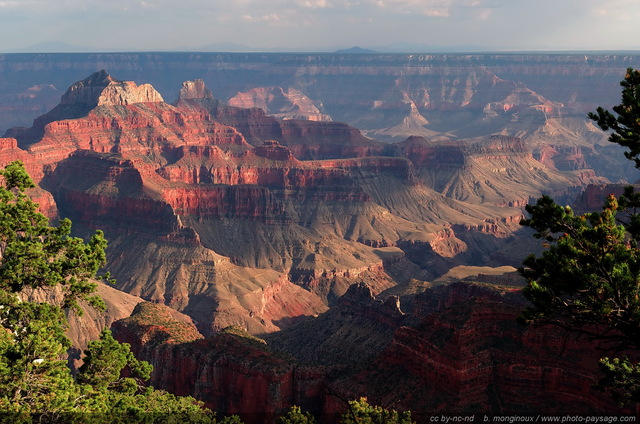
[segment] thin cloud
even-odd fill
[[[393,0],[378,0],[369,2],[379,8],[384,9],[386,13],[407,14],[417,13],[429,17],[448,18],[468,14],[468,12],[473,12],[473,18],[487,19],[491,14],[491,10],[497,5],[497,0]]]
[[[492,15],[494,10],[486,8],[482,8],[474,12],[474,15],[475,19],[484,21],[485,20],[489,19]]]
[[[596,17],[603,18],[610,18],[622,21],[626,21],[637,20],[640,16],[640,12],[638,11],[637,0],[612,0],[603,4],[597,3],[590,12]]]
[[[425,16],[434,17],[449,17],[450,15],[450,10],[447,8],[437,8],[435,9],[425,9],[423,12]]]
[[[248,22],[279,22],[281,19],[279,15],[274,13],[273,14],[265,15],[257,17],[249,15],[245,15],[241,18]]]
[[[297,1],[296,4],[305,8],[317,9],[321,8],[325,8],[329,7],[329,3],[325,0],[307,0],[303,1]]]
[[[267,49],[276,47],[315,48],[357,45],[374,47],[402,43],[452,45],[479,45],[488,47],[521,49],[534,48],[576,49],[581,48],[628,48],[640,38],[640,27],[633,23],[640,21],[640,2],[635,0],[360,0],[179,0],[57,0],[0,0],[0,51],[18,48],[50,41],[60,41],[70,44],[85,44],[107,49],[130,48],[152,49],[202,45],[213,40]],[[540,32],[541,21],[546,29]]]
[[[0,1],[0,8],[6,9],[7,8],[12,8],[21,5],[21,4],[24,5],[24,2],[20,1]]]

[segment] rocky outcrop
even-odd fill
[[[32,155],[28,152],[18,147],[18,141],[14,138],[0,138],[0,166],[3,167],[16,160],[20,160],[24,164],[27,171],[34,180],[38,181],[43,177],[44,173],[42,165],[35,161]]]
[[[378,294],[398,283],[386,272],[387,258],[403,256],[418,273],[435,277],[463,259],[477,265],[516,229],[523,199],[514,195],[528,177],[539,185],[528,189],[531,196],[555,184],[560,188],[570,180],[534,161],[521,140],[507,136],[457,142],[411,139],[395,147],[372,141],[347,124],[274,119],[258,109],[240,109],[219,102],[200,79],[183,84],[178,102],[169,106],[149,91],[99,72],[71,86],[60,105],[27,130],[15,130],[17,139],[4,138],[2,151],[18,154],[29,162],[39,185],[53,195],[61,216],[70,216],[87,235],[94,228],[104,229],[111,242],[109,268],[119,281],[118,287],[147,300],[164,303],[194,317],[202,333],[209,334],[233,323],[257,334],[270,333],[323,310],[357,282],[366,280]],[[264,297],[273,287],[285,300]]]
[[[263,340],[255,338],[237,327],[230,327],[210,338],[203,340],[192,325],[188,323],[176,321],[169,309],[160,305],[141,303],[130,317],[113,324],[114,335],[118,340],[129,343],[136,357],[149,361],[155,367],[150,382],[154,387],[168,389],[178,395],[191,395],[203,401],[205,405],[220,414],[240,414],[245,423],[266,423],[283,413],[293,404],[302,401],[311,394],[314,401],[319,400],[322,384],[323,372],[298,370],[291,359],[274,353],[266,345]]]
[[[625,187],[629,186],[629,184],[593,184],[587,186],[577,199],[572,203],[572,207],[578,211],[590,212],[602,210],[608,196],[613,195],[617,198],[621,196],[624,192]],[[638,189],[638,185],[634,184],[633,186],[636,192]]]
[[[95,106],[110,105],[114,106],[119,105],[125,106],[136,103],[151,102],[163,102],[162,96],[149,84],[138,86],[133,81],[120,81],[113,78],[106,71],[102,70],[93,74],[86,79],[73,84],[61,98],[60,105],[63,106],[71,105],[75,107],[85,107],[92,110]]]
[[[214,120],[233,127],[240,131],[249,143],[258,146],[271,140],[277,140],[282,144],[288,147],[296,158],[303,160],[370,156],[378,154],[384,151],[384,146],[380,143],[364,137],[357,129],[343,123],[333,122],[318,122],[295,119],[279,120],[271,116],[267,116],[264,110],[257,108],[244,109],[226,105],[207,97],[190,97],[184,96],[175,103],[177,107],[184,109],[203,109],[208,111]]]
[[[85,116],[93,109],[100,106],[127,106],[140,103],[152,103],[163,102],[162,96],[149,84],[138,86],[133,81],[120,81],[111,77],[105,70],[94,73],[87,78],[71,85],[61,98],[60,103],[49,112],[35,119],[32,128],[28,130],[16,130],[12,133],[20,140],[21,144],[25,146],[38,141],[45,131],[45,126],[55,121],[74,119]],[[8,134],[12,134],[11,130]]]
[[[184,100],[194,99],[213,100],[214,98],[213,93],[206,86],[202,79],[195,79],[197,80],[183,82],[180,90],[179,99]]]
[[[138,87],[135,83],[118,81],[101,71],[73,85],[63,97],[61,103],[48,113],[36,119],[33,127],[28,129],[18,128],[7,132],[18,140],[18,144],[34,155],[36,160],[44,165],[52,165],[64,159],[79,149],[103,153],[154,155],[171,157],[173,149],[186,145],[212,145],[229,146],[241,151],[250,147],[234,128],[211,121],[204,111],[182,111],[163,102],[161,97],[149,84]]]
[[[316,104],[309,98],[299,91],[290,87],[286,91],[281,87],[258,87],[243,93],[238,93],[233,97],[228,100],[228,105],[243,108],[260,108],[270,115],[282,119],[293,119],[313,121],[331,121],[331,117],[322,113]],[[321,104],[318,105],[322,108]]]
[[[277,160],[292,161],[294,157],[290,149],[286,147],[281,145],[277,140],[267,140],[261,145],[255,146],[254,150],[254,154],[258,156],[273,160]]]
[[[151,351],[163,344],[176,344],[192,342],[203,338],[189,317],[161,304],[142,301],[136,305],[129,315],[114,322],[110,327],[119,341],[131,344],[133,351],[140,355],[148,356]]]
[[[244,421],[250,423],[266,423],[288,410],[291,405],[298,405],[320,417],[331,417],[345,408],[328,393],[327,384],[343,371],[370,358],[382,350],[390,339],[394,330],[404,320],[397,298],[391,297],[384,302],[374,299],[370,288],[365,285],[354,285],[341,299],[335,310],[314,320],[298,324],[295,331],[289,335],[289,348],[293,349],[298,362],[291,355],[283,353],[284,345],[277,342],[277,334],[271,337],[268,344],[236,327],[230,327],[203,341],[194,328],[163,306],[146,302],[138,305],[130,317],[113,323],[112,329],[117,340],[129,343],[137,357],[148,361],[155,366],[150,383],[156,388],[163,388],[180,395],[191,395],[203,401],[205,405],[222,414],[239,414]],[[312,365],[322,363],[329,366]]]
[[[19,148],[17,140],[13,138],[0,138],[0,168],[3,168],[10,163],[17,160],[22,162],[30,176],[37,181],[41,179],[44,174],[44,170],[43,165],[34,160],[33,156],[26,151]],[[39,187],[36,187],[28,190],[29,197],[38,204],[38,210],[52,220],[58,218],[58,210],[54,199],[51,193]]]
[[[607,395],[592,388],[599,377],[597,360],[601,350],[590,341],[581,339],[555,328],[526,328],[516,323],[516,317],[526,304],[517,288],[489,283],[459,282],[433,288],[415,296],[412,314],[403,313],[397,297],[392,296],[383,301],[375,299],[367,285],[353,285],[331,310],[267,337],[267,343],[236,328],[224,330],[211,338],[184,343],[154,343],[153,340],[172,340],[172,325],[146,323],[138,314],[114,324],[114,333],[131,342],[137,354],[156,365],[152,380],[154,386],[180,394],[191,394],[219,412],[240,414],[247,422],[267,422],[294,403],[330,421],[346,407],[340,400],[366,397],[372,403],[399,410],[411,410],[413,419],[421,422],[434,414],[485,414],[489,416],[535,414],[574,414],[583,413],[632,414],[635,407],[621,408]],[[173,363],[171,369],[161,364]]]
[[[508,289],[483,285],[457,283],[425,292],[416,299],[414,316],[423,319],[419,324],[398,329],[388,347],[371,365],[344,384],[358,383],[349,392],[368,391],[370,400],[387,404],[402,405],[411,409],[418,417],[438,413],[481,413],[491,415],[544,413],[549,414],[597,412],[623,413],[607,393],[598,392],[593,386],[600,374],[597,365],[599,351],[590,341],[578,338],[557,328],[527,328],[519,326],[515,319],[524,304],[518,292]],[[396,376],[392,382],[388,375]]]
[[[279,351],[284,351],[292,355],[303,364],[334,366],[353,366],[364,363],[381,352],[389,342],[394,332],[407,318],[401,309],[399,299],[393,295],[384,301],[375,298],[371,288],[362,282],[351,286],[329,311],[314,319],[308,320],[292,327],[287,332],[275,333],[265,337],[271,347]]]
[[[558,193],[575,186],[584,186],[589,183],[603,182],[604,179],[588,172],[570,174],[557,171],[555,163],[553,167],[549,167],[533,157],[532,153],[519,138],[494,135],[488,138],[466,140],[457,142],[430,140],[418,137],[412,137],[398,145],[399,153],[412,161],[421,180],[426,184],[448,197],[472,203],[491,203],[500,207],[524,207],[532,197],[538,197],[540,193]],[[543,162],[548,159],[538,157]],[[566,167],[558,162],[557,166]]]

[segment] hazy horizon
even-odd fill
[[[417,50],[450,51],[583,51],[640,50],[640,3],[635,0],[543,0],[515,2],[511,0],[328,0],[237,0],[233,2],[190,0],[175,2],[164,0],[125,1],[65,0],[60,4],[38,0],[0,0],[0,52],[37,51],[38,46],[44,51],[214,51],[256,51],[291,52],[332,51],[354,47],[384,51],[411,51],[401,46],[415,46]]]
[[[55,41],[3,51],[0,50],[0,54],[23,54],[88,53],[203,53],[235,53],[258,54],[262,53],[287,54],[330,54],[334,53],[407,54],[514,54],[522,53],[527,54],[606,54],[619,52],[623,53],[640,54],[640,48],[634,49],[534,49],[496,49],[480,46],[440,46],[420,45],[413,43],[397,43],[393,45],[383,46],[328,46],[324,48],[309,49],[299,48],[258,48],[230,43],[222,43],[203,46],[171,49],[102,49],[91,46],[76,45]]]

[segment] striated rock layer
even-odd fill
[[[423,414],[448,411],[508,414],[543,409],[550,413],[571,413],[574,409],[619,412],[609,399],[590,388],[597,377],[596,358],[581,340],[568,340],[559,332],[517,327],[514,320],[523,303],[512,287],[490,288],[475,284],[455,284],[424,291],[456,265],[519,265],[525,253],[518,232],[523,205],[543,192],[568,195],[589,184],[607,183],[586,165],[590,162],[585,144],[573,144],[581,130],[568,134],[559,105],[525,88],[478,69],[473,77],[447,84],[448,97],[418,103],[411,97],[413,124],[444,116],[459,106],[475,117],[471,125],[485,125],[484,135],[458,140],[470,126],[445,135],[453,121],[439,122],[439,136],[413,137],[391,146],[368,138],[348,124],[277,119],[260,110],[229,106],[216,99],[202,81],[185,81],[175,104],[166,104],[153,87],[115,80],[101,71],[71,86],[55,109],[35,120],[33,127],[12,129],[0,141],[0,166],[20,158],[39,185],[34,194],[42,200],[41,209],[51,217],[70,216],[79,235],[87,235],[101,227],[110,241],[107,266],[128,296],[108,295],[125,305],[99,326],[134,311],[131,317],[113,324],[119,338],[130,343],[138,355],[156,365],[152,384],[179,394],[192,394],[222,413],[241,413],[248,422],[264,422],[296,403],[330,421],[346,407],[341,400],[367,396],[373,403]],[[562,143],[545,147],[540,129],[561,134]],[[79,346],[96,330],[91,327],[74,336]],[[479,96],[472,88],[491,83],[496,90]],[[500,122],[509,121],[505,131],[488,131]],[[398,294],[381,301],[374,297],[383,292]],[[541,124],[526,132],[524,121]],[[399,298],[410,299],[404,311]],[[442,80],[426,70],[430,80]],[[428,120],[421,109],[434,113]]]
[[[493,415],[525,414],[612,413],[630,412],[620,408],[608,395],[593,388],[600,375],[597,365],[599,355],[604,354],[606,345],[598,345],[557,328],[523,328],[516,323],[516,318],[525,304],[519,293],[509,289],[461,283],[425,292],[416,298],[415,316],[421,320],[418,324],[398,329],[385,351],[363,370],[341,382],[353,393],[364,390],[370,394],[370,399],[386,404],[415,405],[411,408],[416,414],[459,413],[473,413]]]
[[[331,121],[330,117],[322,113],[318,107],[322,108],[321,104],[317,105],[310,99],[301,92],[290,87],[286,91],[281,87],[259,87],[244,93],[239,93],[228,100],[228,105],[244,108],[258,107],[276,118],[287,119],[296,119],[314,121]]]
[[[556,328],[524,328],[514,321],[525,302],[516,289],[485,284],[458,282],[428,290],[416,297],[413,314],[402,314],[397,298],[391,297],[384,302],[374,299],[369,288],[363,285],[351,287],[336,307],[316,318],[269,336],[268,344],[237,329],[229,329],[211,338],[162,342],[157,340],[174,340],[174,330],[163,323],[160,334],[155,320],[151,321],[139,312],[114,324],[115,335],[133,345],[136,353],[157,366],[152,378],[153,385],[178,393],[194,395],[216,410],[226,413],[238,413],[248,423],[266,423],[293,405],[298,405],[331,423],[347,408],[343,400],[365,396],[372,403],[399,410],[411,410],[417,422],[424,422],[431,416],[443,414],[484,414],[491,416],[542,414],[631,414],[638,405],[621,408],[607,395],[592,388],[599,377],[597,361],[600,351],[589,341],[567,334]]]
[[[620,159],[621,151],[605,141],[606,137],[584,115],[598,106],[610,107],[619,101],[619,83],[627,67],[640,67],[640,55],[617,52],[590,54],[336,54],[192,53],[156,53],[26,54],[6,54],[0,56],[0,69],[7,83],[0,86],[0,132],[15,125],[28,126],[35,117],[56,105],[62,90],[96,70],[107,69],[125,79],[152,83],[167,99],[177,98],[181,82],[199,75],[220,99],[240,98],[242,107],[266,107],[269,114],[285,113],[290,119],[300,113],[308,117],[317,116],[314,107],[337,122],[347,122],[373,137],[399,141],[411,136],[449,138],[454,140],[498,134],[519,137],[533,148],[543,151],[549,146],[560,154],[545,158],[564,170],[577,165],[576,153],[584,159],[586,166],[613,181],[635,179],[633,166]]]
[[[255,334],[267,334],[324,311],[354,283],[367,282],[376,294],[414,278],[435,278],[457,264],[519,264],[522,254],[505,249],[493,256],[518,227],[524,203],[544,190],[560,191],[603,180],[586,171],[561,171],[537,161],[520,138],[501,136],[474,139],[460,143],[414,138],[393,146],[364,137],[358,130],[343,123],[277,119],[260,110],[229,106],[216,99],[201,79],[184,83],[174,105],[165,103],[154,87],[116,80],[102,70],[70,86],[57,107],[34,121],[33,127],[10,129],[0,145],[0,158],[4,162],[21,157],[40,186],[38,193],[49,216],[71,216],[80,235],[99,227],[110,241],[108,267],[118,281],[118,288],[151,301],[163,303],[192,317],[201,332],[208,336],[231,324]],[[521,98],[514,97],[510,107],[517,109]],[[524,92],[522,99],[537,98],[532,93]],[[403,271],[396,263],[410,264]]]

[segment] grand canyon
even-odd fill
[[[638,404],[621,408],[608,395],[593,388],[599,377],[597,360],[603,348],[557,328],[520,326],[515,320],[527,303],[520,291],[524,283],[515,270],[526,256],[543,248],[520,223],[526,205],[546,193],[578,210],[599,209],[606,194],[638,179],[635,168],[586,115],[598,106],[609,107],[619,101],[619,83],[627,67],[640,67],[640,56],[617,54],[481,54],[465,55],[133,53],[93,54],[4,54],[0,62],[0,167],[19,158],[38,186],[30,193],[50,220],[70,217],[76,235],[86,237],[101,228],[109,241],[107,267],[116,280],[115,287],[99,286],[108,310],[71,318],[72,360],[106,325],[140,357],[155,365],[150,384],[179,395],[191,395],[223,414],[239,414],[246,423],[270,422],[294,404],[330,423],[346,409],[345,400],[367,397],[373,403],[411,412],[418,423],[437,413],[501,414],[634,413]]]

